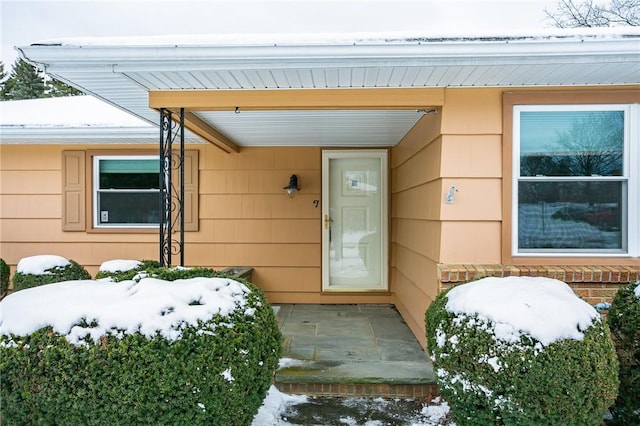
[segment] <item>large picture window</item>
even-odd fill
[[[638,106],[626,105],[514,105],[513,118],[513,196],[512,221],[514,225],[512,236],[513,255],[544,253],[542,254],[637,254],[638,222],[638,142],[633,129],[638,125]]]
[[[94,172],[93,185],[94,185],[93,224],[94,228],[125,227],[157,227],[160,221],[159,206],[159,160],[157,156],[95,156],[93,168]]]

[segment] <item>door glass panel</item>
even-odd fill
[[[330,287],[345,289],[361,289],[380,288],[385,286],[382,264],[387,260],[382,258],[383,234],[384,230],[382,208],[383,195],[381,165],[381,158],[331,158],[329,162],[329,235],[328,254],[329,266],[328,270]]]

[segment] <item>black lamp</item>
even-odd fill
[[[294,174],[290,176],[289,183],[287,186],[283,187],[291,198],[295,195],[295,193],[299,191],[298,180],[298,176]]]

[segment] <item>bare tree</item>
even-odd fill
[[[640,26],[640,0],[611,0],[607,2],[592,0],[584,0],[580,1],[568,0],[560,0],[555,10],[551,11],[545,8],[545,12],[547,19],[551,21],[553,25],[560,28],[591,27],[630,26]]]

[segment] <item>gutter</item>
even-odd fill
[[[360,66],[397,65],[466,65],[497,65],[505,63],[532,63],[577,62],[597,59],[601,62],[618,61],[632,62],[640,60],[640,30],[625,37],[539,37],[449,38],[445,39],[417,38],[388,41],[381,39],[348,43],[329,42],[310,44],[293,43],[285,44],[214,45],[172,44],[135,44],[135,38],[121,40],[130,44],[106,44],[112,39],[106,38],[100,43],[81,44],[83,40],[79,39],[62,42],[41,43],[16,48],[26,61],[45,67],[49,73],[77,70],[80,65],[83,71],[133,72],[137,71],[170,69],[176,71],[190,69],[258,69],[270,67],[276,62],[279,68],[339,66],[349,66],[357,62]]]

